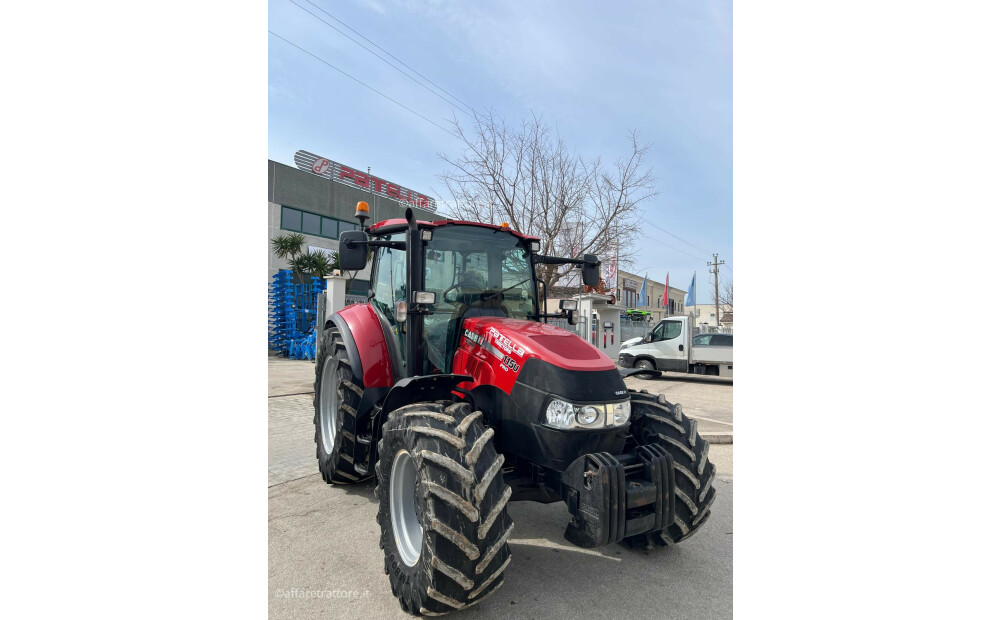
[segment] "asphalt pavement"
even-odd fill
[[[479,605],[449,615],[456,618],[495,616],[534,618],[603,617],[724,618],[732,616],[732,519],[733,487],[732,445],[711,445],[709,458],[717,467],[715,502],[708,522],[695,536],[673,547],[644,552],[613,544],[599,549],[580,549],[562,537],[569,513],[561,502],[547,505],[516,501],[507,508],[515,524],[510,543],[513,559],[504,576],[504,586]],[[276,619],[380,617],[407,617],[391,593],[378,540],[373,480],[351,486],[328,486],[316,471],[312,419],[312,362],[273,358],[269,358],[269,617]],[[702,377],[692,381],[683,376],[644,380],[627,379],[628,386],[663,394],[672,402],[682,402],[685,412],[699,420],[699,430],[732,428],[732,384]]]

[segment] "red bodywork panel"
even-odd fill
[[[616,366],[611,359],[575,334],[544,323],[495,317],[477,317],[465,319],[459,345],[454,357],[452,372],[456,374],[469,374],[475,381],[462,383],[458,386],[469,390],[479,385],[494,385],[509,395],[525,361],[531,358],[539,358],[556,366],[572,370],[587,371],[613,370]]]
[[[493,385],[509,395],[525,362],[533,357],[566,369],[584,371],[614,370],[615,363],[599,350],[573,333],[539,322],[487,316],[470,318],[464,321],[458,347],[453,358],[452,373],[471,375],[475,380],[463,383],[458,386],[470,390],[480,385]],[[362,367],[364,387],[392,387],[394,383],[390,355],[378,317],[370,304],[357,304],[346,307],[338,312],[347,323],[358,350]]]
[[[390,356],[382,329],[379,320],[370,304],[356,304],[345,307],[337,313],[344,318],[348,325],[358,350],[363,371],[363,382],[365,387],[390,387],[394,385],[394,381]]]
[[[518,238],[530,240],[540,240],[539,237],[527,235],[521,233],[510,228],[504,229],[498,225],[476,222],[453,220],[438,220],[436,221],[417,221],[418,227],[423,228],[433,228],[448,225],[464,225],[482,227],[497,230],[505,230]],[[408,222],[402,218],[395,218],[381,221],[370,226],[369,230],[370,234],[375,235],[379,234],[378,230],[383,227],[398,226],[405,226]]]

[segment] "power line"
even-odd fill
[[[315,4],[310,0],[304,0],[340,24],[395,60],[442,92],[470,110],[475,112],[474,108],[465,103],[401,60],[342,21]]]
[[[385,58],[368,48],[352,37],[348,35],[320,17],[299,4],[294,0],[288,1],[330,28],[344,36],[384,62],[388,65],[449,105],[471,118],[475,117],[465,110],[457,107],[450,101],[428,87],[415,78],[408,74]],[[336,19],[324,10],[308,0],[304,0],[332,18]]]
[[[457,138],[458,136],[449,130],[410,108],[370,86],[364,82],[333,65],[325,60],[272,31],[268,33],[278,38],[299,50],[309,55],[349,78],[410,112],[451,135]]]
[[[695,245],[660,227],[647,220],[646,219],[646,223],[655,228],[673,237],[686,244],[707,254],[711,254],[710,251]]]
[[[644,233],[644,236],[648,239],[655,241],[679,253],[684,255],[702,261],[703,257],[694,255],[678,248],[672,246],[656,238]]]

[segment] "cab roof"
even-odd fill
[[[418,220],[417,223],[418,228],[434,228],[443,226],[454,225],[476,226],[496,230],[503,230],[511,234],[516,237],[526,240],[540,240],[540,237],[527,235],[521,233],[511,228],[504,229],[499,225],[459,220],[444,220],[428,221]],[[373,224],[369,227],[369,233],[374,235],[385,234],[396,232],[403,230],[407,227],[407,221],[403,218],[392,218]]]

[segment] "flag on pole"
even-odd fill
[[[664,294],[663,299],[663,306],[664,307],[668,317],[670,312],[669,307],[669,272],[667,272]]]
[[[685,307],[690,306],[695,306],[695,284],[696,272],[692,278],[691,284],[685,298]]]
[[[641,288],[638,294],[637,306],[642,306],[644,307],[648,305],[647,296],[647,281],[648,273],[644,278]]]

